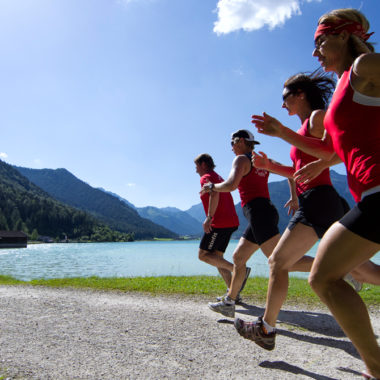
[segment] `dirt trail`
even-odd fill
[[[205,298],[165,296],[156,297],[144,295],[80,290],[0,286],[0,365],[10,379],[229,379],[361,379],[360,372],[364,367],[355,350],[326,309],[304,311],[289,308],[280,314],[279,333],[274,351],[269,352],[240,337],[234,329],[232,322],[209,310]],[[263,313],[263,306],[238,305],[236,316],[250,321]],[[380,335],[380,323],[376,314],[371,313],[375,331]]]

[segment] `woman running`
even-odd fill
[[[348,211],[349,207],[342,200],[332,185],[328,167],[330,163],[319,161],[318,165],[325,168],[316,178],[306,183],[297,182],[291,198],[287,204],[291,212],[296,211],[269,259],[270,273],[265,314],[257,322],[247,323],[240,319],[235,319],[235,326],[240,334],[245,338],[253,340],[262,347],[269,350],[274,349],[276,332],[275,328],[278,315],[287,295],[289,280],[289,270],[299,259],[303,257],[324,234],[331,225],[338,220]],[[298,115],[302,125],[297,134],[322,139],[324,131],[323,121],[327,103],[333,92],[336,83],[325,75],[316,73],[309,75],[302,73],[291,77],[285,82],[283,92],[283,108],[287,109],[289,115]],[[263,152],[257,153],[253,152],[252,161],[254,166],[292,179],[296,170],[300,169],[305,165],[318,160],[313,156],[309,155],[292,146],[290,154],[294,166],[284,166],[268,158]],[[310,259],[308,270],[310,271],[312,264]]]
[[[373,46],[367,42],[369,38],[369,22],[362,13],[354,9],[338,9],[323,15],[319,20],[314,38],[315,46],[313,53],[325,71],[335,72],[340,78],[324,120],[326,132],[322,140],[302,136],[283,126],[279,122],[265,114],[261,116],[254,115],[253,120],[259,132],[280,137],[291,144],[314,156],[328,160],[336,153],[346,166],[349,188],[358,204],[341,219],[331,226],[320,242],[309,279],[310,284],[322,301],[327,305],[339,324],[355,346],[367,367],[363,376],[367,378],[380,379],[380,350],[370,320],[367,308],[359,295],[342,279],[345,275],[375,255],[380,249],[380,122],[380,54],[374,52]]]

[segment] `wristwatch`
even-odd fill
[[[209,191],[213,191],[215,185],[213,184],[215,183],[211,183],[207,185],[206,186]]]

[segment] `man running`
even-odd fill
[[[204,234],[201,240],[199,250],[199,259],[207,263],[216,267],[221,275],[228,289],[231,282],[233,267],[232,263],[224,259],[223,255],[227,247],[233,232],[237,230],[239,223],[232,197],[229,192],[219,194],[214,192],[209,194],[207,193],[201,194],[201,198],[206,215],[203,225]],[[200,176],[200,183],[202,188],[204,184],[211,182],[216,183],[223,182],[223,178],[218,175],[214,170],[215,166],[213,159],[209,154],[204,153],[195,158],[196,171]]]

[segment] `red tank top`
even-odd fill
[[[214,228],[226,228],[237,227],[239,224],[239,220],[235,208],[231,194],[228,192],[220,192],[219,195],[219,202],[215,213],[213,217],[211,226]],[[219,183],[223,182],[223,178],[216,173],[215,171],[211,171],[201,177],[200,182],[202,188],[205,183],[209,182],[214,183]],[[207,215],[209,206],[209,194],[207,193],[202,195],[201,194],[201,198],[206,215]]]
[[[325,127],[332,139],[334,149],[338,155],[346,165],[348,185],[351,192],[356,202],[360,201],[362,192],[380,185],[380,98],[369,97],[355,92],[351,86],[350,81],[351,69],[344,72],[340,79],[332,99],[324,120]]]
[[[243,207],[252,200],[256,198],[261,197],[269,199],[268,181],[269,173],[268,171],[261,169],[257,169],[251,165],[251,169],[249,173],[242,178],[238,186],[239,194],[240,192],[241,203],[242,207]],[[251,154],[246,154],[247,158],[251,161]]]
[[[317,186],[324,185],[332,185],[330,177],[329,168],[323,170],[320,175],[313,180],[308,183],[302,183],[296,182],[296,191],[298,196],[304,192]],[[309,163],[317,160],[317,158],[305,153],[299,149],[292,145],[290,152],[290,157],[293,162],[293,166],[296,171],[304,166]],[[309,119],[306,119],[297,133],[303,136],[310,137],[314,137],[308,132]]]

